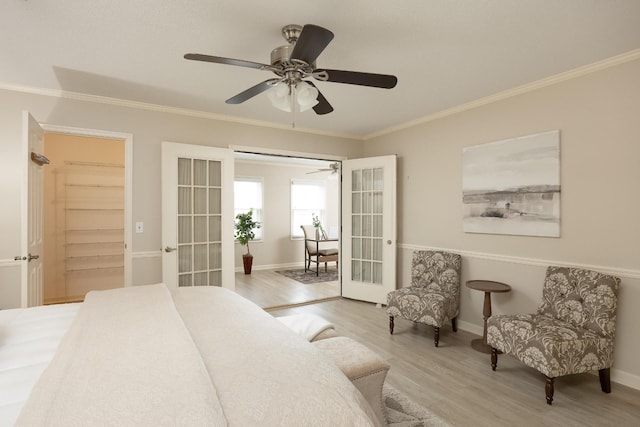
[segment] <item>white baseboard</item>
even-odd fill
[[[252,271],[266,270],[285,269],[291,269],[304,268],[304,263],[295,262],[295,263],[276,264],[268,265],[252,265]],[[244,272],[243,267],[237,267],[234,272]]]
[[[462,321],[458,320],[457,323],[458,328],[467,332],[473,333],[473,334],[481,336],[483,335],[483,326],[479,326],[465,321]]]

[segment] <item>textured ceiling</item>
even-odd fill
[[[390,90],[323,82],[315,83],[336,110],[321,117],[311,111],[297,115],[296,127],[360,138],[519,86],[640,48],[640,1],[636,0],[410,0],[400,1],[378,0],[326,1],[152,0],[117,1],[109,0],[1,0],[0,11],[0,85],[62,90],[201,111],[227,118],[290,125],[292,115],[271,107],[265,93],[239,105],[226,105],[224,100],[272,76],[271,72],[182,59],[185,53],[193,52],[268,63],[271,49],[286,43],[279,33],[283,25],[312,23],[330,29],[336,36],[317,61],[319,67],[397,75],[399,85]]]

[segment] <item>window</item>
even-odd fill
[[[318,216],[321,222],[325,224],[326,198],[326,191],[324,181],[304,180],[293,179],[291,183],[291,238],[304,238],[304,233],[300,227],[301,225],[312,224],[312,214]]]
[[[234,216],[240,213],[245,213],[253,208],[253,216],[254,220],[263,223],[263,183],[262,178],[248,177],[236,177],[234,180]],[[255,230],[255,240],[261,240],[263,237],[264,223],[261,228]]]

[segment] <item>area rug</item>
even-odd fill
[[[386,407],[386,411],[388,426],[393,427],[449,427],[449,424],[425,408],[410,400],[404,395],[391,386],[385,383],[383,387],[383,400]]]
[[[319,275],[316,277],[315,269],[306,271],[303,269],[275,271],[284,276],[305,284],[311,284],[334,281],[338,280],[338,270],[334,267],[329,267],[327,272],[324,271],[324,266],[322,266],[319,271]]]

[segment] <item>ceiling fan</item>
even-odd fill
[[[328,172],[330,171],[332,175],[337,173],[339,170],[339,162],[335,162],[328,165],[328,168],[321,168],[314,171],[307,172],[306,174],[313,174],[323,172]]]
[[[282,28],[282,34],[289,44],[275,48],[271,53],[271,64],[264,64],[250,61],[193,53],[184,54],[185,59],[253,68],[273,72],[277,77],[266,80],[226,100],[227,104],[239,104],[275,86],[276,90],[269,93],[273,105],[286,111],[304,111],[311,108],[319,115],[333,112],[332,106],[309,79],[311,77],[319,81],[323,81],[366,86],[390,89],[397,85],[397,77],[390,75],[320,68],[316,68],[316,60],[334,37],[333,32],[316,25],[308,24],[303,26],[295,25],[288,25]]]

